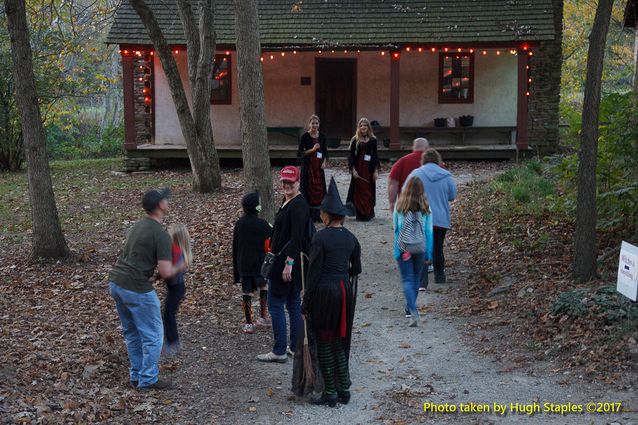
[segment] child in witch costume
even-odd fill
[[[316,342],[317,358],[324,383],[324,388],[321,396],[311,403],[334,407],[338,401],[346,405],[350,399],[349,355],[356,296],[356,278],[361,272],[360,245],[356,237],[343,226],[345,215],[352,216],[355,212],[352,205],[344,206],[339,195],[334,178],[330,182],[328,191],[321,204],[320,216],[325,228],[316,233],[312,240],[305,292],[303,297],[302,312],[308,318],[313,338]],[[293,390],[297,391],[293,380]]]
[[[268,327],[272,325],[268,316],[267,307],[267,283],[261,275],[261,268],[272,231],[270,224],[257,216],[261,208],[259,195],[256,191],[245,195],[242,200],[242,207],[245,214],[235,223],[233,238],[233,263],[234,279],[242,288],[242,307],[246,322],[243,326],[243,333],[254,333],[256,325],[262,327]],[[253,321],[252,308],[252,295],[259,289],[260,315],[255,324]]]

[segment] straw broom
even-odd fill
[[[307,322],[304,318],[304,339],[302,355],[303,367],[303,374],[304,388],[313,387],[315,380],[315,373],[313,367],[308,338]],[[302,252],[300,253],[301,263],[302,294],[305,294],[305,283],[304,260],[304,255],[307,259],[309,257]]]

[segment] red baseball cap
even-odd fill
[[[280,174],[280,181],[287,181],[296,182],[299,180],[300,176],[299,169],[295,166],[286,166],[281,169]]]

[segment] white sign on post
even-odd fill
[[[638,247],[623,241],[621,246],[617,282],[617,291],[624,295],[633,301],[637,301],[638,291]]]

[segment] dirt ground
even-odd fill
[[[383,166],[377,189],[377,218],[365,224],[348,219],[345,224],[360,240],[363,255],[351,356],[352,399],[349,405],[333,408],[313,406],[291,395],[292,360],[285,364],[263,364],[255,356],[273,348],[270,328],[251,335],[243,335],[240,290],[232,281],[230,243],[243,189],[240,170],[224,170],[223,188],[210,195],[191,192],[189,170],[172,170],[130,175],[117,172],[118,163],[97,163],[53,168],[56,197],[74,258],[49,264],[34,264],[28,261],[30,224],[26,180],[21,174],[7,175],[0,184],[3,191],[0,211],[6,218],[0,244],[0,423],[33,424],[103,423],[108,424],[393,424],[440,423],[463,424],[638,424],[635,368],[620,382],[610,378],[601,383],[553,361],[517,361],[520,353],[503,349],[496,339],[508,337],[482,326],[484,318],[455,314],[455,306],[463,304],[473,277],[469,252],[459,250],[459,235],[449,231],[447,249],[448,285],[431,284],[429,291],[420,294],[418,302],[426,322],[418,328],[409,328],[403,314],[403,297],[397,267],[392,257],[393,238],[386,196],[387,164]],[[143,392],[128,387],[128,362],[117,316],[105,278],[122,247],[127,229],[140,216],[139,199],[144,188],[170,186],[174,193],[167,223],[184,222],[190,227],[196,259],[187,277],[187,294],[178,317],[183,350],[179,357],[161,361],[161,376],[175,382],[174,390]],[[506,163],[454,162],[448,164],[460,186],[477,179],[487,179],[510,166]],[[342,164],[337,164],[326,172],[335,176],[343,199],[350,180]],[[537,408],[615,410],[611,413],[538,413]],[[457,408],[457,412],[424,412],[424,402],[444,410]],[[464,201],[462,193],[455,206],[459,212]],[[494,412],[495,406],[505,406],[506,414]],[[458,412],[462,404],[475,412]]]
[[[175,381],[179,389],[162,395],[174,406],[176,423],[265,424],[318,424],[333,423],[356,424],[374,423],[395,424],[430,423],[478,424],[518,423],[551,424],[638,424],[637,400],[631,387],[620,391],[612,385],[585,383],[582,377],[566,377],[548,363],[535,363],[523,369],[509,367],[511,361],[506,354],[488,356],[478,355],[477,344],[464,330],[468,320],[451,316],[444,307],[459,301],[462,287],[471,279],[472,273],[452,251],[447,251],[449,283],[444,285],[431,284],[428,292],[420,294],[418,302],[427,322],[417,328],[409,328],[403,314],[403,299],[398,271],[392,256],[392,237],[390,213],[387,209],[386,186],[387,172],[380,176],[377,188],[377,217],[369,223],[359,223],[349,219],[345,225],[361,240],[363,273],[360,277],[351,362],[353,396],[350,404],[333,409],[313,406],[291,395],[292,360],[285,364],[264,364],[256,361],[255,356],[271,349],[271,330],[261,330],[252,336],[239,333],[241,314],[236,306],[228,304],[228,315],[237,320],[237,332],[231,335],[219,330],[204,317],[189,317],[182,321],[184,349],[180,359],[165,365],[165,376]],[[598,403],[622,403],[623,413],[537,413],[533,409],[561,409],[544,403],[585,410]],[[507,165],[492,164],[481,170],[461,165],[452,168],[459,186],[477,178],[488,178]],[[343,198],[347,192],[349,177],[343,170],[331,170],[327,177],[334,174]],[[458,412],[461,404],[487,404],[488,413]],[[424,403],[434,403],[441,409],[457,408],[457,412],[424,413]],[[494,413],[494,404],[504,405],[505,413]],[[617,409],[616,404],[599,409]]]

